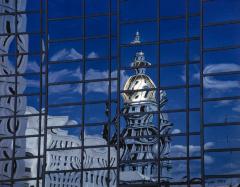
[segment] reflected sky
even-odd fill
[[[81,102],[84,94],[85,102],[106,101],[111,93],[112,107],[112,119],[116,112],[117,88],[117,14],[116,1],[112,1],[112,9],[111,28],[108,15],[109,7],[107,0],[92,0],[86,1],[85,9],[86,19],[84,24],[83,18],[82,0],[49,0],[49,7],[48,36],[42,35],[49,40],[48,47],[48,59],[39,55],[30,54],[28,58],[28,64],[25,72],[30,74],[18,76],[26,80],[26,87],[24,94],[40,93],[40,80],[42,80],[42,91],[45,92],[45,73],[40,78],[39,71],[46,72],[46,61],[48,61],[48,83],[49,115],[62,116],[69,116],[70,120],[74,120],[80,125],[84,116],[85,123],[102,123],[107,121],[108,117],[105,113],[106,106],[104,102],[97,104],[86,104],[83,116]],[[185,17],[186,10],[184,1],[177,0],[161,1],[160,6],[160,17],[164,18],[156,23],[158,13],[156,8],[157,4],[156,0],[149,1],[141,0],[137,2],[133,0],[123,0],[120,7],[120,47],[120,65],[122,69],[120,73],[121,90],[125,82],[135,72],[128,69],[137,51],[144,51],[146,59],[154,66],[147,69],[147,73],[155,83],[160,79],[160,88],[165,90],[168,98],[164,111],[168,114],[170,121],[174,124],[172,134],[187,133],[187,117],[189,117],[189,131],[199,134],[190,136],[189,154],[196,157],[200,155],[200,122],[201,92],[200,85],[201,81],[200,72],[200,15],[199,0],[189,0],[189,12],[191,16],[187,23]],[[203,123],[207,125],[217,123],[225,124],[232,123],[240,123],[240,102],[239,98],[240,88],[240,50],[235,46],[239,46],[240,23],[216,25],[212,23],[236,20],[240,18],[240,1],[234,0],[216,0],[204,3],[203,54],[203,105]],[[205,175],[239,173],[240,164],[238,152],[216,153],[209,152],[205,154]],[[224,127],[207,127],[204,132],[205,136],[204,144],[206,149],[221,148],[234,148],[239,147],[239,126]],[[39,21],[40,13],[27,14],[27,29],[29,40],[29,53],[40,53],[42,44],[46,43],[38,34],[33,34],[40,31],[41,26]],[[187,136],[173,136],[172,140],[171,157],[187,157]],[[185,180],[187,163],[183,160],[171,162],[174,166],[170,173],[170,177],[174,176],[173,181]],[[45,108],[44,104],[40,109],[40,96],[27,96],[27,105],[35,108],[39,111]],[[198,160],[190,162],[191,177],[199,177],[201,167]],[[142,44],[153,43],[146,45],[130,45],[136,31],[140,32]],[[92,135],[97,134],[101,137],[102,127],[87,127],[85,132]],[[27,3],[27,10],[40,10],[40,2]],[[72,135],[79,136],[80,129],[73,129],[68,131]],[[55,18],[68,17],[72,16],[76,19],[54,20]],[[15,44],[11,44],[9,53],[15,52],[16,48]],[[135,20],[149,20],[142,23],[128,23]],[[159,57],[160,73],[159,78],[156,67]],[[84,84],[85,93],[82,92],[83,86],[83,75],[88,82]],[[221,100],[215,99],[223,97],[238,97],[234,100],[227,98]],[[111,76],[112,80],[110,90],[107,79]],[[15,58],[9,57],[10,63],[14,66]],[[67,103],[78,103],[77,105],[59,106]],[[225,50],[223,49],[233,45],[232,49]],[[189,115],[183,110],[190,109]],[[83,65],[84,56],[86,64],[85,69]],[[190,87],[188,91],[185,87],[186,83]],[[122,118],[122,128],[126,125]],[[111,40],[109,41],[109,33],[111,29]],[[97,14],[102,15],[98,17],[92,16]],[[39,68],[42,60],[42,70]],[[157,115],[153,117],[156,123]],[[83,38],[85,34],[86,38],[84,43]],[[170,20],[171,17],[180,16]],[[42,28],[45,29],[45,21]],[[158,38],[161,45],[158,46]],[[228,72],[236,72],[232,75]],[[189,41],[184,40],[188,37]],[[112,58],[110,63],[109,56]],[[223,164],[225,160],[229,161]],[[85,25],[85,33],[83,31]]]

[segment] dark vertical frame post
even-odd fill
[[[121,113],[120,115],[121,110],[120,107],[121,107],[120,92],[121,77],[120,76],[121,60],[120,56],[121,58],[120,37],[120,2],[121,4],[120,0],[117,0],[117,123],[116,121],[117,127],[117,173],[116,186],[118,187],[120,184],[120,119],[121,121],[120,117]]]
[[[38,155],[37,170],[37,177],[36,186],[39,187],[41,186],[39,184],[41,179],[40,173],[42,171],[40,170],[41,166],[41,146],[42,132],[41,134],[42,128],[42,108],[43,86],[43,64],[44,58],[43,41],[42,43],[43,35],[43,4],[42,0],[40,0],[40,51],[41,49],[40,54],[40,87],[39,104],[39,127],[38,132],[39,130],[38,137]]]
[[[84,177],[84,172],[83,174],[84,166],[84,143],[85,119],[85,85],[86,67],[86,21],[85,2],[86,4],[85,0],[82,0],[83,19],[83,58],[82,62],[83,66],[82,75],[82,111],[81,115],[82,117],[81,134],[81,178],[80,183],[81,181],[81,187],[84,187],[84,181],[83,183]]]
[[[12,159],[11,168],[11,187],[13,187],[15,182],[14,177],[14,175],[16,171],[13,171],[16,169],[17,165],[15,151],[16,153],[16,132],[17,114],[17,105],[18,81],[18,69],[17,65],[18,51],[17,46],[18,48],[18,43],[17,39],[18,35],[18,30],[17,26],[18,22],[18,15],[17,0],[15,0],[14,7],[14,15],[13,13],[14,19],[14,24],[15,34],[14,32],[15,38],[15,51],[14,58],[15,56],[14,77],[14,87],[15,91],[14,96],[14,125],[13,138],[12,143],[13,141],[12,148],[12,156],[11,161]]]
[[[111,156],[110,149],[111,143],[110,145],[111,127],[111,121],[112,111],[111,109],[112,105],[111,100],[111,96],[112,88],[111,90],[112,84],[111,76],[112,66],[112,27],[112,0],[107,0],[109,1],[108,6],[109,6],[108,13],[109,14],[108,19],[109,24],[108,27],[108,42],[109,47],[108,60],[108,80],[109,78],[108,87],[108,102],[107,100],[108,106],[108,120],[107,124],[108,128],[107,142],[108,150],[108,154],[107,179],[107,186],[110,187],[110,171],[111,173],[110,164],[110,160]]]
[[[161,19],[160,12],[161,0],[157,0],[157,86],[156,90],[157,92],[156,96],[157,102],[157,123],[158,135],[157,133],[158,139],[158,155],[157,162],[158,168],[157,166],[158,172],[158,186],[161,187],[161,157],[160,155],[161,151],[160,135],[161,137],[160,131],[161,127],[160,110],[161,110],[160,105],[160,28],[160,23]]]
[[[204,68],[203,61],[203,36],[204,38],[203,33],[203,3],[205,3],[201,0],[200,1],[200,132],[201,156],[201,170],[202,186],[205,187],[205,171],[204,154],[204,108],[203,99],[204,95],[203,90],[204,83],[203,74],[203,66]]]
[[[189,41],[190,43],[189,38],[189,0],[185,0],[185,11],[186,16],[185,21],[186,26],[185,29],[185,38],[186,36],[185,44],[186,48],[185,61],[185,75],[186,83],[185,81],[186,87],[186,133],[187,155],[187,186],[190,187],[190,149],[190,133],[189,127],[190,129],[189,123],[189,119],[190,115],[189,114],[190,110],[189,97]]]
[[[45,72],[45,101],[44,126],[44,140],[43,158],[42,178],[43,177],[42,183],[44,187],[45,185],[46,179],[45,181],[46,175],[45,177],[47,162],[47,136],[48,118],[48,81],[48,70],[49,60],[48,49],[49,45],[48,32],[48,0],[45,0],[45,37],[45,61],[46,65]]]

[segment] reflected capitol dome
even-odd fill
[[[145,58],[143,51],[137,52],[134,60],[131,65],[136,70],[136,75],[131,76],[126,82],[124,86],[124,93],[122,94],[124,101],[124,106],[123,113],[127,124],[122,133],[122,136],[124,140],[122,148],[122,153],[121,160],[127,163],[121,165],[122,173],[126,178],[120,178],[127,183],[135,183],[144,181],[157,181],[158,173],[158,166],[155,161],[160,157],[165,159],[168,155],[170,150],[170,138],[168,135],[172,126],[172,124],[168,121],[166,113],[159,116],[160,122],[160,128],[158,131],[157,124],[153,124],[154,113],[158,108],[162,109],[167,101],[165,92],[160,91],[159,96],[160,100],[158,104],[156,97],[156,86],[149,76],[145,74],[146,69],[151,65]],[[167,180],[164,172],[171,168],[171,163],[162,161],[160,166],[161,180]],[[142,176],[135,178],[130,178],[126,176],[136,176],[134,175]],[[156,160],[154,161],[150,161],[146,162],[145,160]],[[160,144],[158,144],[158,139],[160,139]],[[161,139],[158,135],[163,137]],[[161,147],[158,149],[158,145]]]

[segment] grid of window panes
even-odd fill
[[[34,183],[34,186],[38,186],[41,181],[41,165],[43,157],[42,146],[41,142],[44,136],[41,125],[44,120],[44,110],[40,110],[46,107],[44,104],[45,92],[44,80],[45,72],[44,65],[42,60],[44,53],[42,43],[44,35],[43,20],[43,5],[40,0],[30,4],[24,0],[20,1],[16,0],[4,0],[0,2],[0,81],[0,169],[0,186],[15,186],[17,187],[24,186],[24,183]],[[34,119],[35,125],[34,129],[27,131],[29,125]],[[31,147],[31,143],[27,148],[27,142],[33,142],[34,152],[28,152]],[[26,106],[34,106],[35,110],[30,111],[30,108]]]
[[[240,1],[207,1],[202,4],[201,36],[202,40],[201,46],[202,50],[201,58],[202,64],[201,70],[202,90],[202,116],[204,144],[204,158],[205,162],[204,166],[204,175],[205,183],[210,186],[216,183],[225,183],[230,186],[239,185],[239,162],[238,160],[240,151],[239,136],[235,133],[239,131],[239,110],[237,109],[239,106],[239,72],[239,37],[237,33],[239,32],[239,14],[236,8],[240,6]]]
[[[65,185],[74,186],[151,186],[207,186],[240,185],[240,137],[239,132],[240,92],[240,47],[239,43],[240,17],[240,1],[236,0],[67,0],[1,0],[0,5],[0,47],[0,186],[20,187],[25,186],[33,187]],[[135,73],[131,65],[135,55],[139,51],[144,52],[146,58],[152,65],[146,68],[146,73],[156,85],[156,92],[165,91],[168,99],[165,107],[152,112],[154,125],[160,130],[159,113],[165,113],[173,124],[171,132],[171,149],[168,157],[159,157],[153,161],[158,167],[158,179],[151,182],[147,179],[137,184],[128,184],[132,181],[121,180],[121,154],[120,145],[123,140],[121,134],[126,125],[122,109],[124,105],[122,97],[124,82]],[[171,166],[164,175],[164,180],[159,168],[166,159]],[[140,34],[141,43],[132,43],[137,30]],[[99,156],[97,165],[90,159]],[[158,103],[161,97],[156,93]],[[158,134],[156,138],[161,139],[162,135]]]

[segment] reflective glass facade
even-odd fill
[[[240,34],[240,0],[0,0],[0,187],[55,187],[158,186],[186,186],[197,187],[240,186]]]

